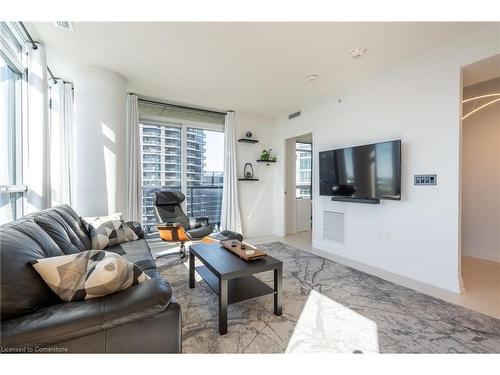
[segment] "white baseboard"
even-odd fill
[[[420,281],[397,274],[387,271],[347,258],[322,250],[318,249],[318,245],[313,242],[313,248],[310,252],[328,259],[345,265],[358,270],[383,279],[423,293],[455,303],[457,299],[463,291],[455,292],[428,284]]]
[[[466,256],[472,258],[488,261],[492,262],[496,262],[499,263],[500,261],[500,254],[496,257],[488,255],[485,255],[481,253],[474,252],[470,252],[463,249],[462,250],[462,256]]]

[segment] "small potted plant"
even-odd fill
[[[273,150],[271,149],[267,150],[264,150],[262,151],[260,159],[263,160],[268,161],[272,160],[271,151]]]

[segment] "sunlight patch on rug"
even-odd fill
[[[379,347],[376,323],[312,289],[289,342],[286,353],[313,353],[328,352],[351,353],[379,353]]]

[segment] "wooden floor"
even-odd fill
[[[376,269],[345,259],[339,259],[318,249],[313,248],[311,242],[311,232],[300,232],[302,233],[288,235],[285,237],[280,237],[272,235],[245,239],[252,244],[276,241],[280,241],[300,249],[311,252],[324,257],[381,277],[385,279],[430,295],[468,308],[496,318],[500,319],[500,263],[482,260],[464,256],[462,262],[462,276],[464,283],[465,290],[460,294],[454,293],[380,270]]]
[[[491,261],[483,260],[466,256],[462,256],[462,278],[464,282],[465,291],[460,296],[464,304],[473,309],[476,307],[490,315],[500,319],[500,263]]]

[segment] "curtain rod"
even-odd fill
[[[21,27],[26,35],[29,41],[32,45],[33,47],[33,49],[37,49],[38,47],[33,39],[27,30],[23,23],[24,22],[19,21],[19,23]]]
[[[31,36],[23,23],[24,22],[18,21],[25,34],[33,48],[34,50],[38,49],[38,47],[36,43]],[[52,80],[56,81],[58,78],[54,76],[54,75],[47,64],[47,71],[49,74]]]
[[[49,74],[52,80],[56,81],[57,79],[52,72],[48,66],[47,64],[47,71]]]
[[[158,101],[142,98],[138,96],[139,101],[148,103],[157,104],[169,107],[184,109],[210,113],[215,114],[222,115],[226,115],[226,112],[196,108],[192,107],[174,104]]]

